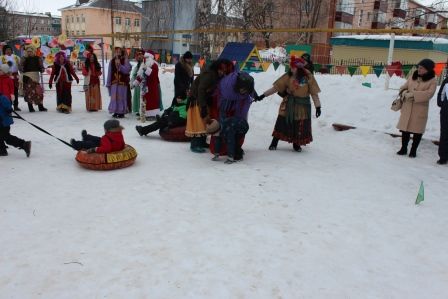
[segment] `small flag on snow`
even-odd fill
[[[422,202],[423,200],[424,202],[424,187],[423,182],[422,180],[419,190],[415,203],[416,205]]]

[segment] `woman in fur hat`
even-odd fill
[[[102,75],[101,66],[98,61],[96,54],[91,51],[89,51],[87,55],[85,63],[82,72],[84,79],[85,90],[86,110],[89,111],[97,111],[102,109],[102,101],[100,89],[100,76]]]
[[[146,111],[145,113],[147,117],[155,118],[156,115],[159,115],[161,110],[163,110],[163,105],[161,105],[161,96],[159,76],[158,77],[159,68],[158,64],[155,60],[155,53],[149,49],[144,55],[144,63],[140,67],[137,76],[136,80],[134,82],[134,86],[141,86],[141,92],[142,100],[144,100],[146,105]]]
[[[293,144],[294,151],[302,152],[301,146],[312,142],[311,111],[311,98],[314,104],[316,110],[315,114],[318,118],[321,114],[321,105],[318,94],[320,89],[313,75],[310,71],[306,69],[306,61],[302,58],[296,58],[292,55],[290,63],[291,70],[275,81],[272,88],[266,91],[260,96],[256,96],[255,101],[259,101],[266,97],[278,92],[285,95],[279,109],[278,117],[272,134],[273,138],[268,150],[276,150],[279,140],[285,141]]]
[[[410,135],[413,134],[413,141],[409,156],[409,157],[414,158],[416,157],[416,152],[425,130],[428,117],[429,102],[435,93],[437,87],[437,83],[434,70],[435,64],[431,59],[424,59],[418,63],[418,68],[400,89],[400,94],[402,95],[403,103],[400,111],[401,113],[397,127],[402,133],[402,148],[396,153],[399,155],[406,155],[408,150],[408,144],[410,140]]]
[[[61,51],[55,55],[55,60],[50,77],[49,82],[49,88],[52,89],[53,81],[56,85],[57,105],[57,111],[63,113],[67,114],[71,112],[72,100],[71,88],[73,79],[75,79],[78,84],[79,80],[71,64],[67,58],[65,52]]]
[[[38,105],[39,111],[48,111],[43,105],[44,92],[43,88],[40,84],[40,73],[44,73],[44,68],[42,58],[36,55],[36,49],[33,45],[29,45],[25,47],[26,52],[24,56],[22,57],[19,68],[23,76],[23,80],[24,100],[28,103],[28,107],[30,112],[35,112],[32,104]]]

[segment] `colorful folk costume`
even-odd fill
[[[19,72],[18,74],[19,69],[20,59],[17,55],[13,54],[12,48],[10,46],[6,45],[3,48],[3,54],[0,58],[0,65],[4,64],[8,65],[10,69],[10,73],[13,80],[14,86],[14,98],[13,103],[15,112],[16,111],[21,111],[19,107],[18,106],[18,101],[19,79]]]
[[[289,143],[293,143],[294,150],[298,152],[302,151],[301,146],[312,142],[311,113],[311,97],[316,109],[316,117],[321,116],[321,104],[318,95],[320,89],[313,75],[306,68],[306,61],[301,58],[295,58],[294,55],[291,59],[291,71],[285,74],[273,83],[274,87],[264,93],[263,95],[256,97],[256,101],[262,100],[266,96],[276,93],[283,94],[283,100],[280,106],[276,123],[272,134],[273,138],[269,150],[275,150],[279,140],[285,141]]]
[[[23,84],[24,100],[28,103],[28,107],[30,112],[34,112],[33,104],[38,105],[40,111],[47,111],[47,109],[43,106],[44,90],[40,83],[40,75],[44,70],[42,58],[36,55],[36,50],[33,45],[29,45],[25,47],[26,53],[24,57],[22,57],[19,68],[23,76]]]
[[[207,134],[206,125],[208,119],[210,119],[210,114],[216,89],[219,82],[222,77],[233,72],[234,67],[232,62],[226,59],[220,59],[211,64],[210,67],[199,75],[193,82],[191,89],[191,96],[188,108],[187,123],[185,135],[192,138],[190,148],[192,152],[199,153],[205,152],[205,139]]]
[[[141,97],[145,102],[145,115],[149,117],[154,117],[160,114],[160,112],[163,108],[161,97],[160,83],[158,75],[159,69],[157,62],[154,59],[156,54],[149,49],[144,56],[144,63],[141,64],[137,74],[136,80],[134,82],[134,86],[140,86],[141,90]]]
[[[109,111],[114,117],[123,118],[128,111],[127,101],[128,95],[129,75],[132,67],[127,57],[116,56],[110,61],[109,65],[107,81],[106,85],[108,89],[110,97]]]
[[[49,88],[52,89],[53,80],[56,85],[57,111],[63,113],[70,113],[72,109],[72,96],[71,91],[72,81],[75,80],[79,84],[79,79],[76,74],[70,62],[67,58],[65,52],[60,51],[56,54],[54,63],[49,81]]]
[[[98,61],[96,54],[89,52],[87,55],[85,64],[82,71],[84,78],[84,86],[86,106],[86,111],[97,111],[102,109],[102,101],[100,89],[100,76],[102,75],[101,66]]]

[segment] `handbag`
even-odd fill
[[[399,111],[402,107],[403,101],[402,96],[400,93],[392,103],[391,106],[391,110],[394,111]]]

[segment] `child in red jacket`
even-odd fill
[[[74,149],[79,150],[85,150],[89,153],[107,153],[119,151],[123,150],[125,146],[124,138],[122,134],[122,130],[124,129],[120,124],[118,120],[112,119],[114,120],[107,120],[104,124],[105,135],[102,137],[93,136],[88,134],[85,129],[81,133],[83,140],[81,141],[77,141],[72,138],[70,142]]]
[[[6,64],[2,64],[0,67],[0,93],[7,97],[10,100],[12,100],[12,96],[14,96],[14,82],[12,78],[11,78],[9,74],[10,70],[9,66]]]

